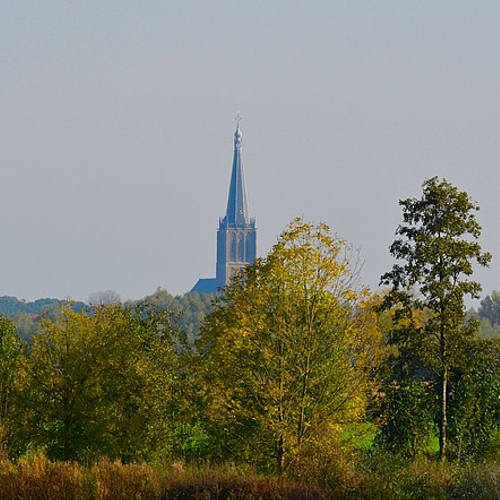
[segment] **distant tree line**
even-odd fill
[[[18,315],[23,314],[37,316],[49,312],[54,309],[59,309],[61,305],[69,303],[67,301],[49,298],[38,299],[32,302],[21,300],[17,298],[8,296],[0,297],[0,315],[15,319]],[[72,304],[72,309],[79,310],[89,307],[83,302],[76,302]]]
[[[82,311],[90,312],[94,308],[102,305],[117,304],[121,303],[119,296],[115,291],[109,291],[92,293],[87,302],[63,300],[48,298],[38,299],[31,302],[8,296],[0,297],[0,316],[8,318],[12,321],[16,328],[18,335],[29,340],[36,332],[43,316],[55,319],[59,316],[62,308],[69,308],[77,312]],[[178,296],[173,296],[163,289],[159,288],[156,292],[137,301],[128,301],[123,304],[127,307],[146,307],[150,310],[163,311],[168,311],[176,314],[178,323],[186,332],[191,341],[198,335],[203,318],[209,313],[216,294],[206,294],[188,293]]]

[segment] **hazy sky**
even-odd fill
[[[34,1],[0,0],[0,293],[30,300],[42,297],[86,299],[91,292],[114,289],[125,298],[142,298],[160,286],[175,294],[187,292],[200,277],[214,277],[217,220],[225,211],[230,173],[236,110],[242,109],[243,157],[251,215],[257,217],[259,254],[264,256],[289,221],[299,215],[311,221],[326,221],[336,233],[359,247],[365,264],[362,279],[375,290],[379,277],[393,265],[388,249],[402,214],[397,200],[420,195],[423,180],[437,174],[466,191],[480,204],[481,244],[495,256],[490,269],[477,274],[487,293],[500,288],[500,4],[499,0],[313,1],[66,0]]]

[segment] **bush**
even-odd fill
[[[490,464],[479,464],[473,465],[464,470],[457,481],[457,485],[453,489],[452,498],[483,500],[500,499],[500,464],[496,463]]]
[[[373,500],[397,499],[406,500],[443,500],[449,498],[449,493],[454,483],[457,474],[455,468],[447,464],[421,458],[417,460],[408,459],[396,454],[378,451],[370,454],[365,454],[358,464],[356,482],[346,498]]]

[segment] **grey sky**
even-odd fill
[[[495,256],[490,270],[478,272],[486,293],[500,288],[499,168],[500,159],[500,4],[497,0],[339,1],[268,1],[53,0],[49,2],[0,0],[0,153],[1,185],[0,208],[0,294],[30,299],[49,296],[85,299],[96,290],[115,289],[125,298],[141,298],[160,286],[176,294],[188,291],[199,277],[215,276],[215,241],[218,217],[224,213],[229,181],[236,110],[243,109],[243,156],[251,214],[257,218],[259,255],[265,254],[288,222],[298,214],[312,221],[323,220],[362,251],[364,282],[376,289],[379,276],[393,265],[387,250],[402,216],[397,199],[420,195],[422,180],[437,174],[467,191],[481,205],[482,245]]]

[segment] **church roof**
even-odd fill
[[[238,123],[234,136],[234,151],[232,171],[229,192],[226,214],[226,224],[238,227],[244,226],[250,222],[243,170],[242,161],[242,134]]]
[[[215,293],[219,290],[217,280],[214,278],[201,278],[190,291],[190,293]]]

